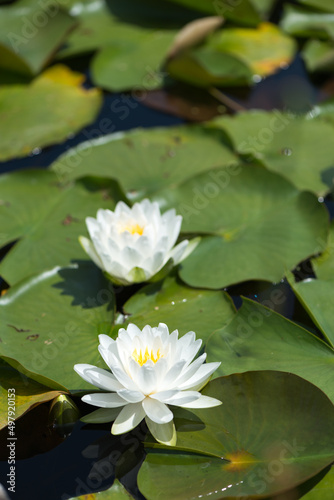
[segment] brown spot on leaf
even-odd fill
[[[34,341],[38,339],[39,338],[39,334],[33,334],[35,335],[30,335],[26,337],[27,340]]]
[[[15,329],[18,332],[29,332],[32,330],[28,329],[21,329],[16,327],[16,326],[9,324],[6,325],[8,326]]]
[[[71,216],[69,213],[62,222],[62,225],[66,225],[65,226],[69,225],[73,222],[79,222],[79,219],[76,218]]]

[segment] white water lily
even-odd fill
[[[202,340],[195,340],[195,332],[188,332],[179,339],[177,329],[170,334],[167,325],[160,323],[158,327],[145,326],[142,331],[135,324],[129,324],[127,329],[121,328],[115,341],[106,335],[100,335],[99,352],[112,372],[87,364],[78,364],[73,367],[83,379],[99,388],[111,392],[85,395],[81,400],[101,408],[84,418],[86,422],[107,422],[115,420],[110,431],[114,434],[123,434],[137,426],[144,418],[151,433],[158,442],[175,446],[176,434],[172,412],[169,405],[187,408],[208,408],[220,405],[221,401],[201,394],[199,390],[207,383],[212,374],[219,366],[220,362],[204,363],[207,354],[203,354],[193,361],[201,346]]]
[[[188,256],[197,244],[197,239],[190,242],[186,240],[174,246],[179,235],[183,216],[177,215],[173,208],[161,215],[158,203],[145,199],[139,203],[135,203],[132,208],[122,202],[118,202],[114,211],[101,209],[97,213],[97,218],[87,217],[86,224],[91,240],[83,236],[79,238],[81,245],[97,266],[107,273],[115,283],[125,285],[146,281],[153,277],[167,264],[176,265]]]

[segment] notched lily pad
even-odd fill
[[[58,66],[48,70],[28,85],[7,85],[0,87],[0,161],[5,161],[9,159],[26,156],[35,149],[62,142],[71,134],[79,130],[89,123],[93,122],[102,104],[102,96],[98,89],[85,89],[80,86],[83,77],[62,66]]]
[[[208,384],[202,392],[206,395],[220,399],[224,404],[215,408],[192,411],[195,420],[202,420],[203,426],[197,429],[178,428],[178,410],[174,410],[177,429],[177,443],[175,451],[148,443],[147,456],[138,474],[138,483],[140,490],[148,500],[167,499],[201,498],[209,495],[215,500],[227,498],[273,497],[302,483],[328,466],[334,458],[328,433],[334,434],[334,406],[322,392],[313,385],[292,374],[270,371],[236,374],[216,379]]]

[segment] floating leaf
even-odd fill
[[[310,491],[304,496],[303,495],[303,500],[332,500],[334,488],[334,468],[332,467],[322,480]]]
[[[61,66],[48,70],[29,85],[19,85],[1,86],[0,91],[0,161],[4,161],[9,159],[28,155],[35,149],[64,141],[68,135],[77,131],[94,120],[102,103],[100,91],[94,88],[89,90],[82,88],[78,85],[77,74]],[[67,72],[67,79],[63,76]]]
[[[93,263],[85,262],[62,268],[58,267],[27,279],[10,288],[4,296],[0,298],[0,316],[2,327],[0,349],[0,356],[12,366],[22,372],[29,371],[29,376],[38,382],[41,375],[55,382],[57,388],[59,384],[71,390],[90,388],[74,371],[73,366],[77,363],[88,363],[98,366],[102,363],[98,348],[98,333],[108,333],[113,319],[114,295],[110,284]]]
[[[253,83],[254,75],[267,76],[283,66],[290,64],[296,49],[294,40],[285,35],[275,26],[269,23],[262,23],[256,29],[246,28],[225,28],[214,33],[202,46],[184,52],[167,62],[167,69],[173,78],[179,79],[188,83],[201,86],[244,85]]]
[[[60,394],[59,390],[52,390],[45,386],[29,378],[25,375],[16,370],[6,363],[0,360],[0,429],[8,425],[8,422],[18,418],[39,404],[54,399]],[[13,412],[12,415],[9,411]]]
[[[224,134],[209,130],[204,126],[177,126],[179,127],[159,128],[147,130],[136,130],[126,133],[111,134],[98,139],[88,141],[70,150],[53,164],[51,168],[57,175],[59,179],[65,180],[77,178],[86,175],[96,175],[116,179],[131,199],[136,199],[147,196],[151,193],[165,186],[174,186],[199,172],[205,171],[216,166],[230,166],[237,163],[237,157],[232,152]]]
[[[334,67],[334,46],[332,42],[321,41],[319,40],[312,39],[307,42],[303,48],[302,53],[303,58],[305,61],[308,70],[312,72],[318,71],[327,72],[333,71]]]
[[[26,277],[54,266],[68,264],[74,259],[87,258],[78,241],[78,236],[86,234],[85,217],[94,216],[99,208],[115,208],[114,197],[117,196],[115,186],[109,181],[102,182],[85,179],[65,185],[60,185],[54,173],[41,170],[23,170],[23,171],[0,176],[0,209],[1,245],[20,239],[7,254],[0,264],[0,273],[8,283],[13,284]]]
[[[296,374],[314,384],[324,391],[333,402],[334,400],[334,377],[333,373],[334,351],[330,346],[303,328],[255,302],[245,299],[234,320],[233,320],[224,328],[213,333],[207,344],[208,361],[222,361],[216,373],[218,375],[227,375],[233,373],[260,370],[278,370]]]
[[[334,150],[332,146],[332,140],[334,129],[332,125],[321,120],[313,121],[304,116],[297,116],[287,113],[258,111],[242,112],[233,117],[219,117],[213,123],[222,128],[229,134],[235,146],[236,151],[259,160],[269,169],[282,175],[295,184],[299,189],[312,191],[320,195],[326,194],[333,185],[327,178],[331,173],[334,161]]]
[[[68,500],[128,500],[134,498],[124,487],[116,478],[113,484],[109,489],[100,492],[87,494],[79,497],[74,497]]]
[[[161,87],[164,81],[165,73],[160,69],[170,46],[176,34],[175,30],[145,31],[136,29],[132,35],[132,33],[124,39],[120,37],[99,52],[92,62],[92,77],[95,84],[108,90],[117,91],[128,90],[134,88],[138,91],[146,91]]]
[[[128,323],[135,323],[140,329],[147,325],[156,326],[161,322],[167,323],[170,333],[177,328],[181,336],[189,331],[195,331],[196,337],[201,339],[205,342],[211,333],[229,322],[234,316],[235,312],[231,301],[226,293],[199,289],[193,289],[188,287],[172,277],[168,277],[162,282],[144,287],[129,299],[123,307],[126,320],[126,324],[116,324],[113,328],[113,332],[117,332],[120,327],[126,328]]]
[[[334,322],[334,314],[332,305],[334,301],[334,258],[333,254],[334,250],[334,226],[332,223],[328,245],[322,255],[312,261],[318,279],[313,279],[309,278],[303,281],[295,282],[293,276],[289,274],[289,282],[298,298],[305,308],[314,322],[319,328],[330,345],[334,348],[334,332],[333,328]]]
[[[175,3],[180,4],[207,14],[217,15],[238,23],[245,25],[257,25],[260,20],[257,10],[254,7],[255,0],[244,0],[241,2],[231,2],[231,0],[216,0],[212,1],[202,0],[169,0]]]
[[[284,34],[274,25],[270,23],[262,23],[256,29],[238,28],[234,28],[224,29],[212,36],[207,46],[219,51],[224,52],[234,56],[246,63],[251,69],[253,73],[262,76],[267,76],[273,73],[282,67],[288,65],[293,58],[296,50],[296,45],[293,39]]]
[[[328,215],[326,210],[311,193],[300,192],[285,179],[258,166],[247,164],[228,169],[216,169],[196,176],[173,189],[164,189],[152,196],[167,208],[174,207],[183,217],[182,232],[206,234],[191,255],[181,263],[180,277],[189,285],[197,287],[220,288],[246,280],[259,279],[276,282],[280,280],[286,271],[293,268],[300,262],[319,250],[317,239],[322,240],[321,250],[326,246],[328,226]]]
[[[12,5],[6,6],[0,8],[0,67],[4,70],[9,70],[14,73],[21,73],[31,76],[38,73],[47,64],[54,53],[61,44],[68,33],[75,26],[75,22],[72,17],[62,10],[56,3],[48,2],[31,2],[19,1]]]
[[[317,9],[326,11],[327,13],[329,12],[333,12],[334,14],[334,6],[332,0],[297,0],[299,4],[300,3],[307,6],[313,7]]]
[[[329,13],[317,12],[309,11],[293,5],[286,4],[284,7],[284,12],[280,24],[281,28],[287,33],[291,35],[303,37],[308,36],[316,36],[334,39],[334,15]]]
[[[227,498],[273,497],[300,484],[328,466],[334,458],[331,442],[334,438],[334,406],[321,391],[304,380],[291,374],[270,371],[230,375],[210,382],[203,390],[204,394],[222,400],[223,404],[217,408],[187,411],[175,410],[177,433],[177,451],[169,449],[149,449],[138,476],[138,485],[147,500],[168,499],[183,500],[187,498],[199,499],[208,496],[215,500]]]

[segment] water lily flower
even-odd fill
[[[111,280],[117,284],[126,285],[146,281],[156,275],[165,265],[168,269],[184,260],[193,250],[198,242],[198,238],[191,241],[185,240],[174,246],[179,235],[183,216],[177,215],[173,208],[161,215],[158,203],[145,199],[139,203],[135,203],[132,209],[123,202],[118,202],[114,211],[101,209],[97,213],[97,218],[87,217],[86,224],[91,240],[80,235],[79,240],[83,248],[97,266],[107,273]]]
[[[220,364],[219,362],[205,363],[206,353],[194,359],[203,341],[195,339],[195,333],[191,331],[179,338],[177,329],[170,334],[166,324],[160,323],[157,327],[145,326],[142,331],[135,324],[129,324],[126,329],[120,328],[116,341],[104,334],[99,336],[99,352],[112,372],[87,364],[78,364],[74,366],[75,371],[86,381],[108,392],[84,395],[82,401],[101,408],[83,419],[87,422],[108,422],[114,420],[111,430],[113,434],[123,434],[135,428],[144,418],[151,433],[157,441],[170,445],[176,445],[176,434],[172,412],[169,406],[178,406],[186,408],[208,408],[220,405],[221,401],[201,394],[199,391],[208,381]]]

